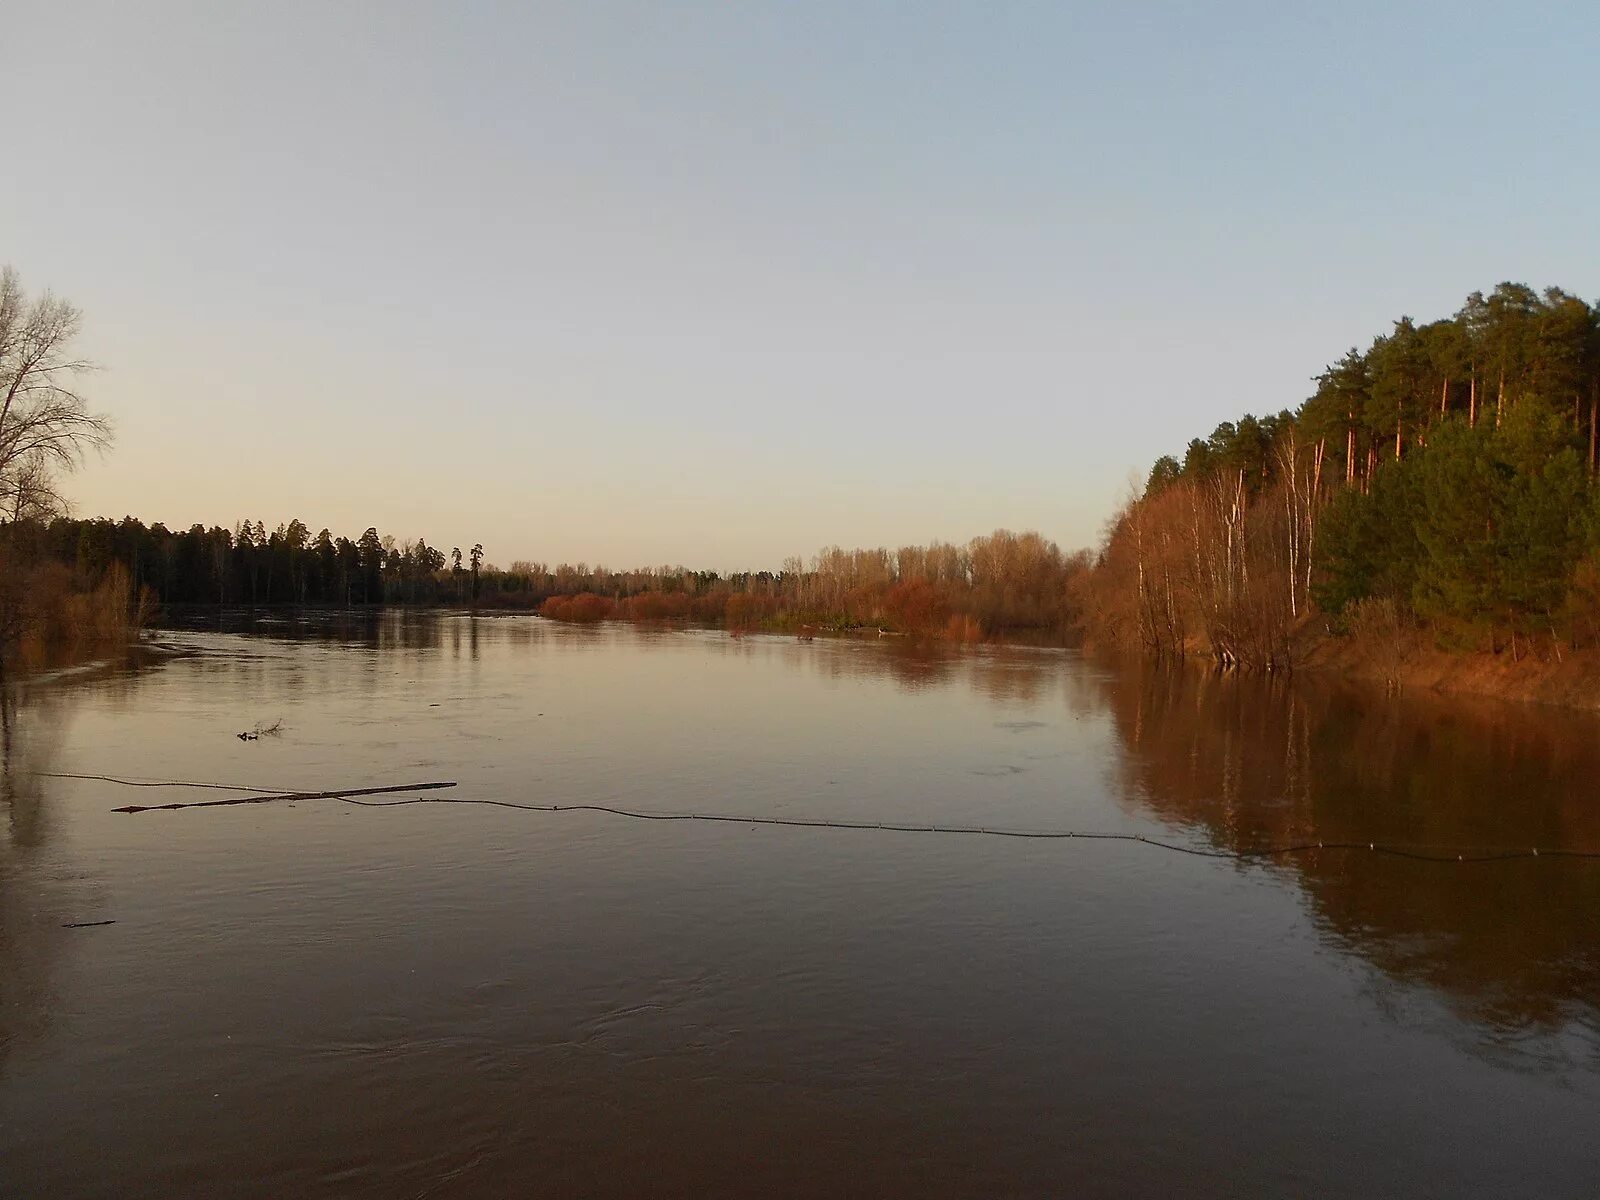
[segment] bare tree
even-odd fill
[[[76,378],[90,368],[90,363],[74,355],[71,345],[80,329],[81,315],[74,306],[47,291],[30,302],[13,267],[0,271],[0,522],[50,515],[60,504],[52,482],[56,472],[74,470],[87,450],[106,447],[112,434],[106,417],[92,412],[75,386]]]
[[[65,502],[56,488],[45,457],[39,453],[23,459],[9,476],[0,478],[0,526],[8,521],[16,525],[29,520],[44,521],[63,510]]]

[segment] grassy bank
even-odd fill
[[[1443,649],[1415,630],[1367,639],[1307,629],[1298,634],[1296,650],[1298,669],[1366,680],[1398,691],[1483,696],[1506,700],[1600,710],[1600,648],[1575,649],[1549,637],[1518,640],[1514,648],[1509,642],[1497,650]]]

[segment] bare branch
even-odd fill
[[[74,385],[77,377],[93,368],[89,362],[71,354],[71,345],[82,327],[78,308],[46,291],[30,303],[14,268],[7,267],[0,271],[0,523],[58,510],[61,503],[52,472],[75,470],[89,450],[103,450],[111,441],[112,429],[106,416],[92,412]]]

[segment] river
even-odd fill
[[[1589,1196],[1600,1180],[1600,861],[1550,856],[1549,849],[1600,849],[1600,724],[1587,715],[1372,692],[1299,678],[1266,680],[1100,664],[1059,649],[924,649],[904,644],[560,625],[532,618],[395,613],[352,625],[320,621],[161,632],[178,654],[25,680],[7,700],[0,796],[0,1196],[17,1197],[753,1196],[758,1195]],[[1206,851],[1325,841],[1429,847],[1428,854],[1540,846],[1546,855],[1490,863],[1418,861],[1367,850],[1326,849],[1255,861],[1195,856],[1141,843],[638,819],[455,803],[480,800],[668,812],[1130,834]],[[126,814],[116,806],[222,798],[223,792],[134,789],[66,773],[316,791],[455,780],[449,791]],[[377,807],[425,795],[452,802]]]

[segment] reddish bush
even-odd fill
[[[891,619],[900,631],[917,634],[929,634],[937,631],[944,625],[949,607],[937,588],[926,580],[914,579],[895,584],[886,595],[885,606]]]
[[[641,621],[651,621],[683,619],[690,615],[690,598],[682,592],[666,593],[659,591],[647,591],[621,601],[617,615],[629,619]]]
[[[586,592],[571,596],[554,596],[546,600],[539,610],[541,616],[551,619],[575,623],[595,623],[613,617],[616,605],[610,598]]]
[[[730,598],[730,593],[722,588],[694,597],[691,603],[691,615],[695,620],[707,623],[720,623],[724,618],[726,607]]]
[[[946,640],[966,644],[980,643],[984,640],[983,630],[979,622],[970,614],[958,614],[950,617],[942,635]]]
[[[724,610],[724,621],[731,630],[743,630],[755,627],[775,610],[775,602],[771,597],[750,593],[734,593],[727,598]]]

